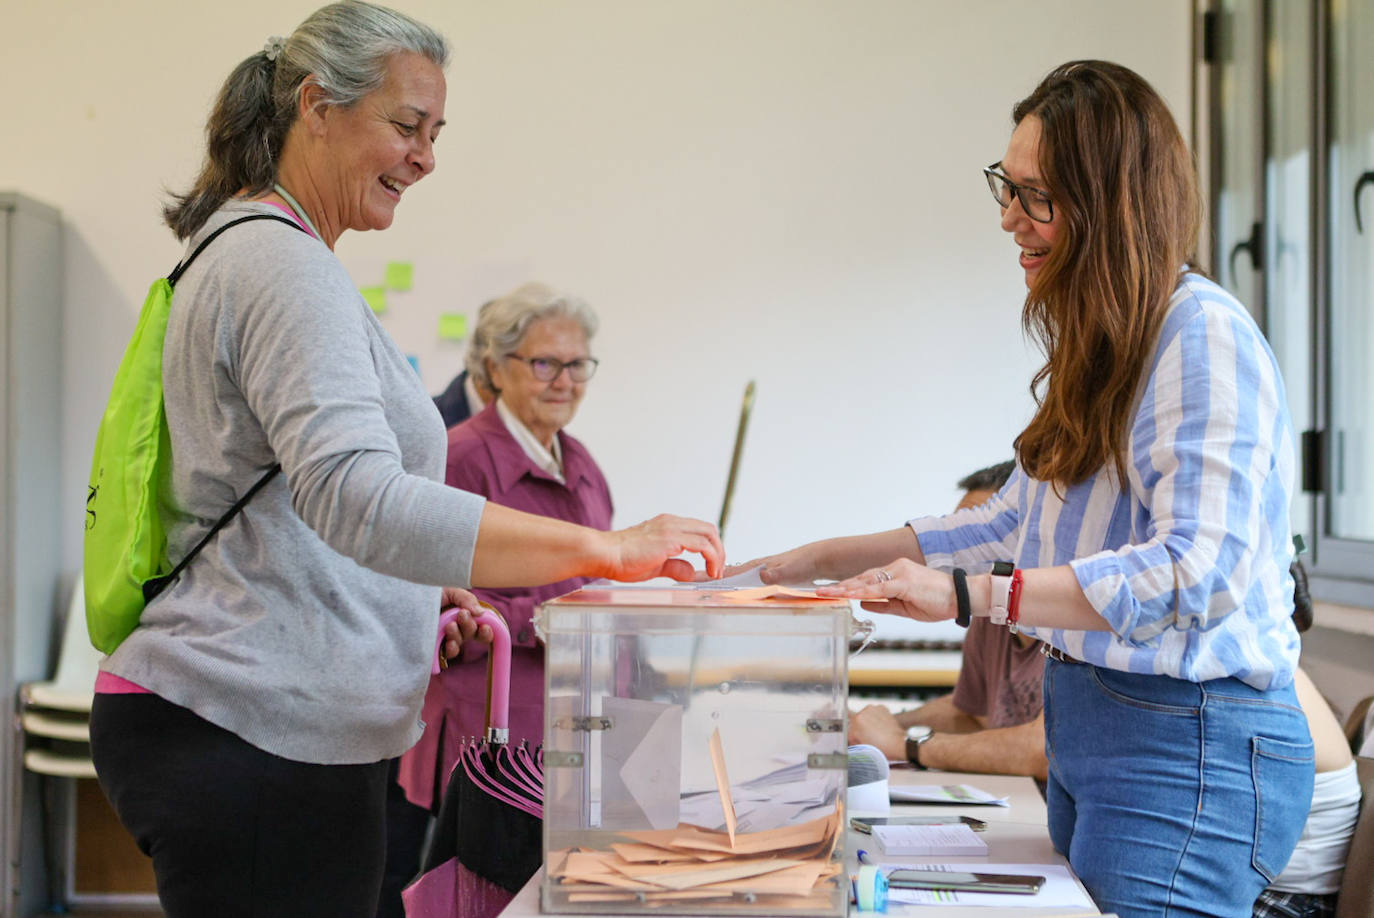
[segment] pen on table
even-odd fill
[[[857,849],[857,859],[859,864],[874,864],[875,862],[869,859],[869,856],[867,851],[863,849]]]

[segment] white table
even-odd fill
[[[1067,864],[1055,853],[1048,835],[1046,806],[1031,778],[963,774],[895,768],[890,779],[893,784],[970,784],[997,796],[1009,798],[1010,807],[972,806],[963,808],[938,805],[893,804],[893,814],[966,814],[989,823],[986,831],[980,834],[990,847],[987,857],[882,857],[882,861],[918,865],[924,863],[994,863]],[[1050,916],[1097,916],[1100,911],[1026,907],[988,908],[965,906],[910,906],[894,903],[889,907],[888,915],[927,918],[1046,918]],[[502,918],[530,918],[540,915],[539,888],[544,876],[541,869],[502,913]],[[846,840],[848,873],[857,873],[857,853],[860,848],[876,854],[873,838],[850,830]],[[851,904],[850,916],[862,914]]]
[[[995,796],[1009,798],[1009,807],[893,804],[893,815],[946,815],[953,812],[988,822],[987,830],[980,835],[990,848],[986,856],[880,857],[884,863],[901,863],[915,866],[928,863],[967,863],[972,870],[984,863],[1067,864],[1054,850],[1048,834],[1046,805],[1032,779],[1022,777],[964,774],[894,768],[889,779],[893,785],[970,784]],[[1089,916],[1102,914],[1097,910],[1022,907],[988,908],[965,906],[910,906],[893,903],[889,908],[888,915],[920,916],[924,918],[1010,918],[1014,916]],[[871,837],[851,831],[847,839],[848,864],[851,873],[857,870],[857,850],[865,849],[875,856],[876,843]]]

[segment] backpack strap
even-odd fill
[[[274,464],[214,525],[180,563],[167,575],[150,579],[142,585],[145,603],[149,603],[177,578],[184,569],[204,547],[212,537],[238,514],[256,494],[264,486],[282,470],[280,464]]]
[[[221,234],[232,227],[249,221],[269,219],[283,223],[309,235],[303,227],[286,217],[273,214],[253,214],[232,220],[215,230],[200,243],[186,259],[179,263],[167,277],[168,284],[173,287],[202,251]]]
[[[264,486],[282,470],[278,462],[268,470],[211,528],[185,557],[169,574],[146,581],[142,587],[145,603],[149,603],[177,578],[184,569],[199,553],[214,535],[236,516],[256,494]],[[283,223],[303,232],[308,232],[296,223],[282,216],[267,214],[254,214],[235,219],[221,226],[200,243],[186,259],[177,265],[167,278],[168,284],[173,287],[202,251],[223,232],[236,225],[250,221],[268,219]]]

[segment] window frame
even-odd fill
[[[1374,610],[1374,542],[1340,537],[1330,531],[1331,507],[1336,455],[1329,442],[1332,420],[1331,232],[1329,156],[1332,116],[1330,40],[1333,10],[1330,0],[1306,0],[1312,20],[1311,74],[1312,112],[1309,182],[1310,227],[1309,302],[1310,351],[1304,365],[1310,381],[1312,430],[1295,432],[1301,442],[1294,505],[1310,501],[1310,532],[1303,533],[1310,552],[1305,558],[1313,599]],[[1223,0],[1197,0],[1197,78],[1206,110],[1206,194],[1212,221],[1219,213],[1228,158],[1220,91],[1223,46],[1226,42]],[[1254,71],[1247,81],[1258,95],[1260,119],[1257,136],[1233,138],[1231,142],[1259,144],[1257,180],[1252,191],[1259,228],[1271,218],[1267,204],[1271,103],[1267,53],[1254,54]],[[1222,282],[1223,268],[1229,270],[1235,251],[1262,244],[1268,236],[1258,228],[1248,240],[1223,239],[1214,221],[1209,236],[1211,260]],[[1270,326],[1267,266],[1275,262],[1274,252],[1262,251],[1252,264],[1259,294],[1248,303],[1266,335]],[[1271,0],[1260,0],[1256,10],[1259,49],[1267,51],[1271,37]]]

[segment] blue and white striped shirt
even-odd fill
[[[910,521],[929,566],[984,571],[996,560],[1010,560],[1022,569],[1070,564],[1086,597],[1113,630],[1100,632],[1026,628],[1027,632],[1086,662],[1122,671],[1162,674],[1197,682],[1231,675],[1261,690],[1287,686],[1297,665],[1299,642],[1293,623],[1289,506],[1294,470],[1293,434],[1283,384],[1274,356],[1247,310],[1224,289],[1197,274],[1186,274],[1174,292],[1129,431],[1128,482],[1123,490],[1113,464],[1057,496],[1051,484],[1028,478],[1019,466],[1003,489],[986,504],[943,517]]]

